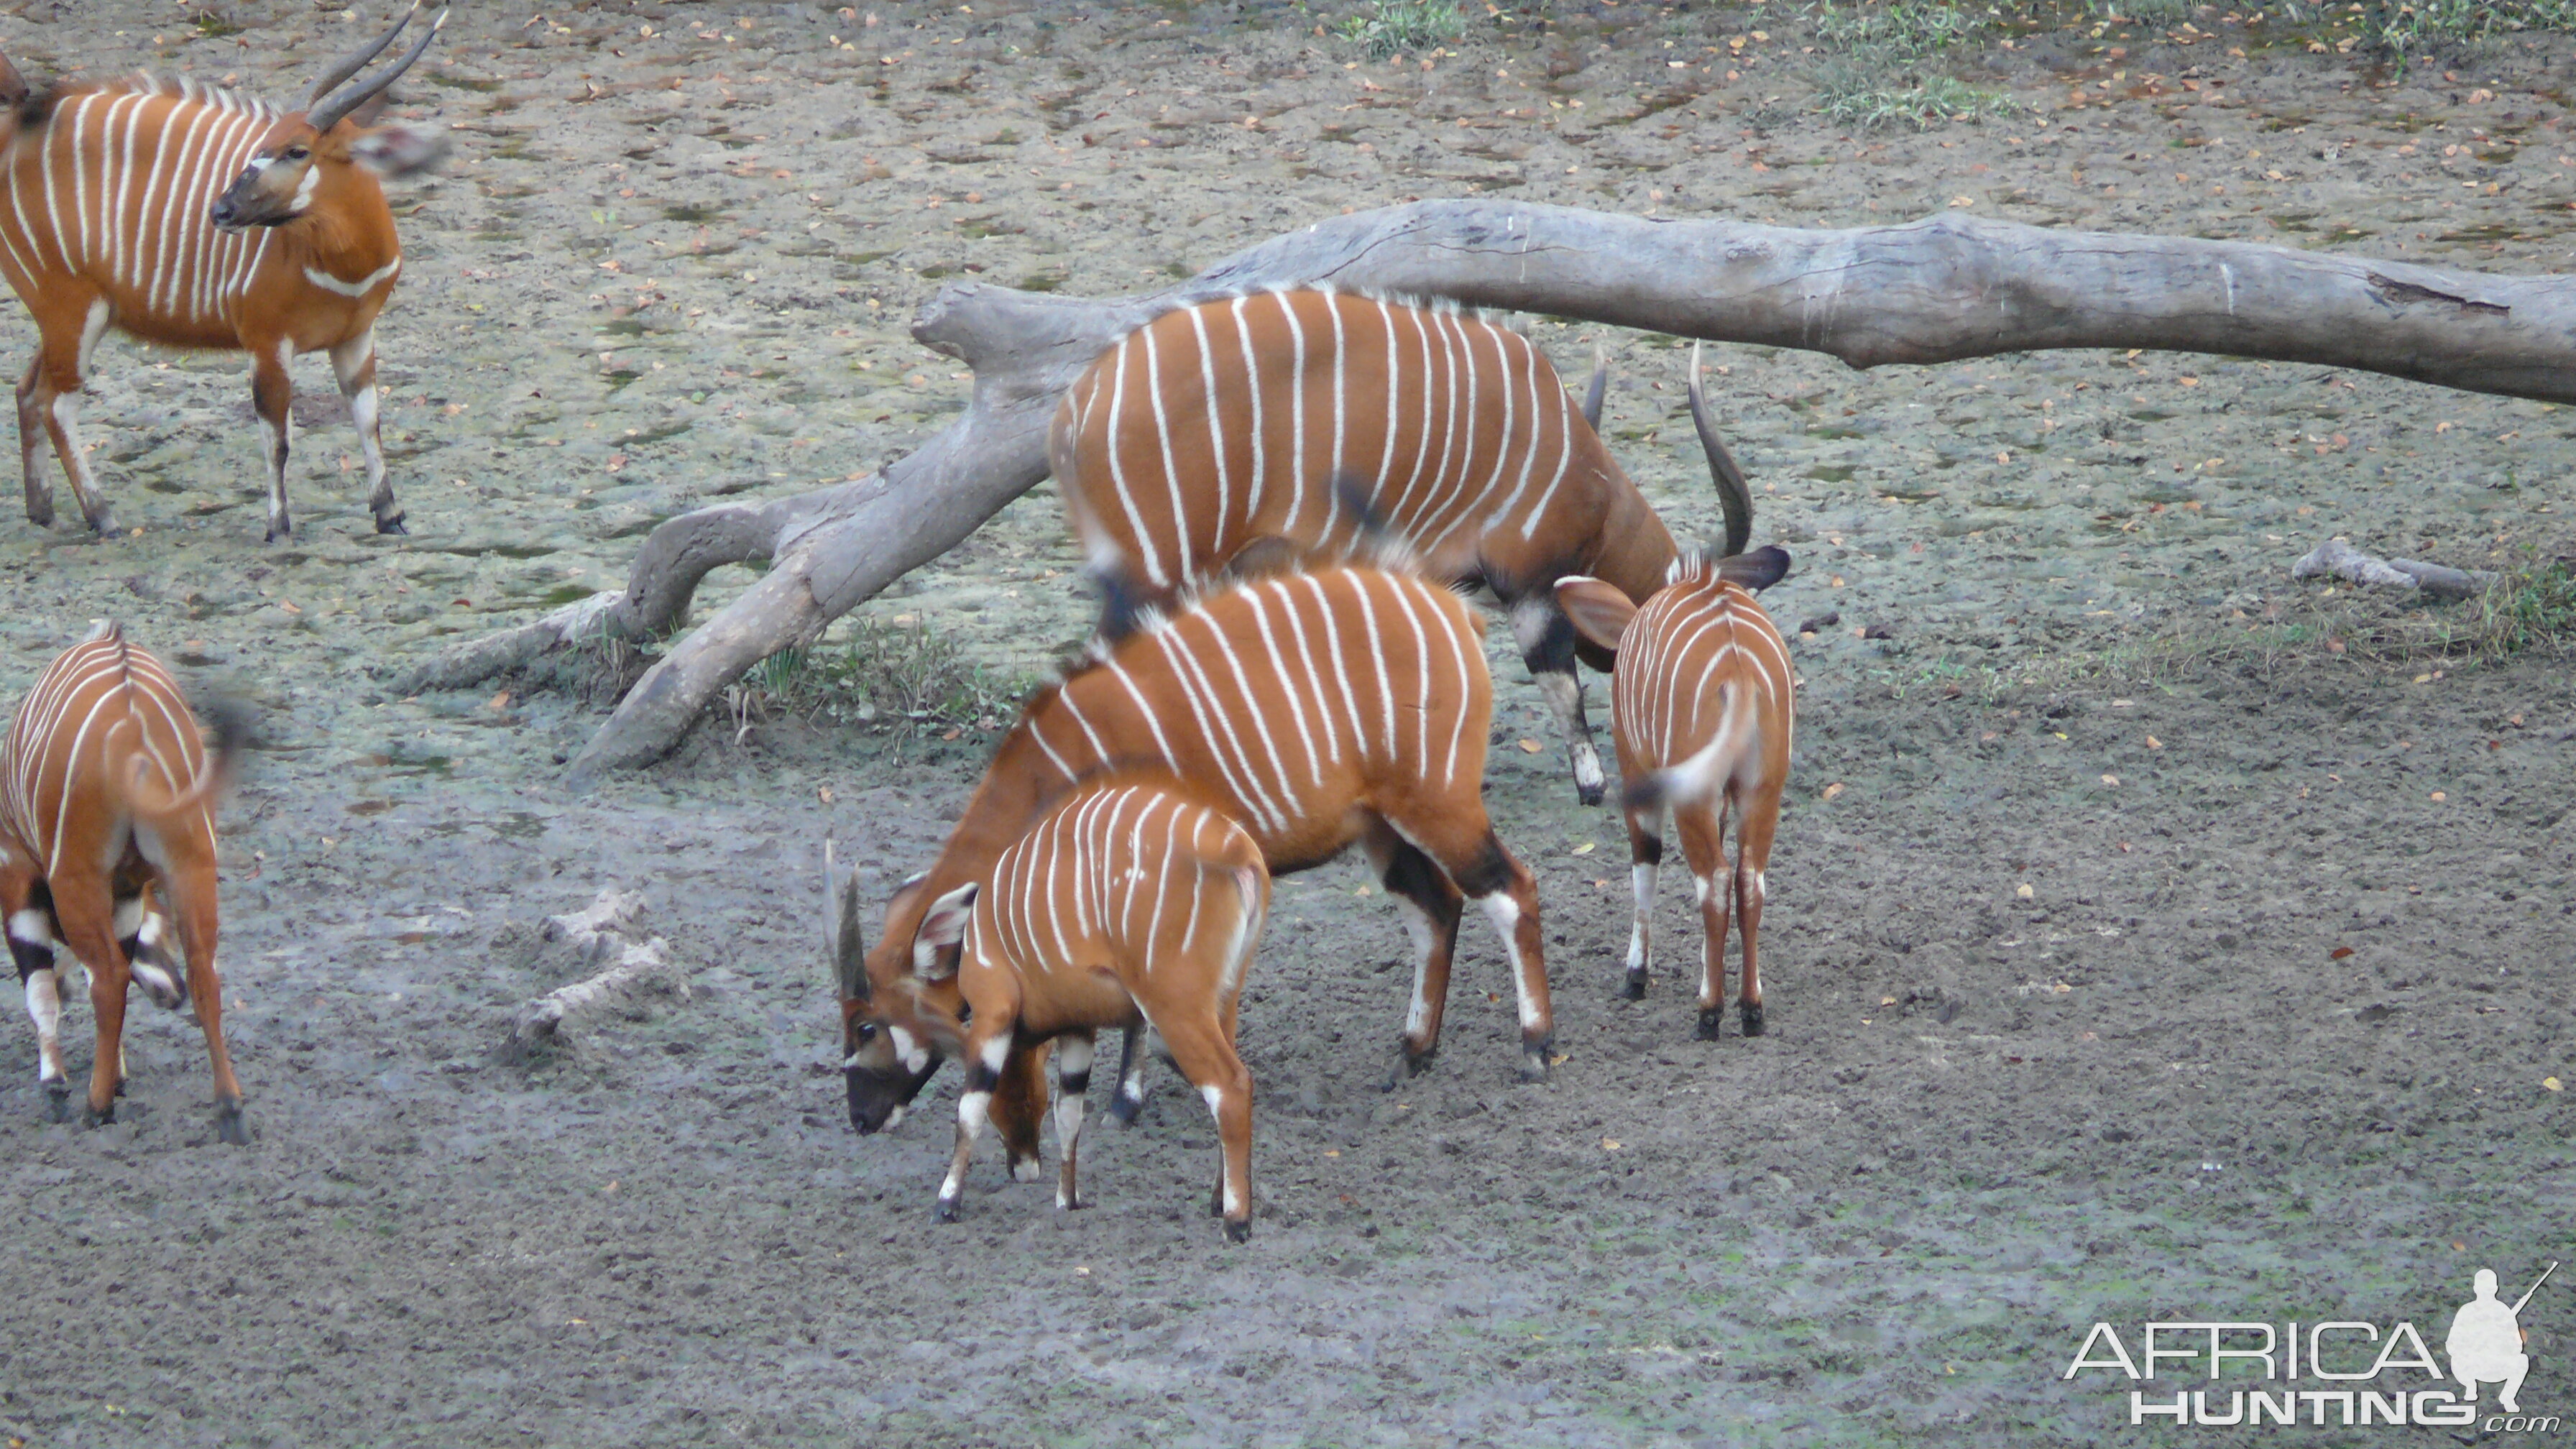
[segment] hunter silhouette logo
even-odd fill
[[[2475,1298],[2456,1313],[2444,1345],[2455,1378],[2461,1381],[2463,1397],[2475,1402],[2482,1381],[2502,1385],[2496,1401],[2508,1414],[2519,1412],[2517,1396],[2529,1369],[2529,1359],[2523,1348],[2525,1336],[2519,1326],[2519,1313],[2559,1264],[2554,1262],[2513,1305],[2507,1307],[2497,1299],[2497,1276],[2492,1269],[2478,1269],[2473,1280]]]
[[[2111,1323],[2095,1322],[2061,1377],[2070,1381],[2086,1370],[2114,1371],[2136,1384],[2171,1377],[2229,1381],[2216,1388],[2159,1393],[2130,1389],[2128,1422],[2207,1426],[2440,1426],[2512,1434],[2563,1432],[2567,1421],[2559,1415],[2525,1414],[2518,1399],[2532,1365],[2519,1315],[2560,1265],[2553,1261],[2512,1304],[2501,1301],[2497,1272],[2482,1267],[2472,1276],[2473,1297],[2453,1314],[2442,1348],[2449,1374],[2413,1323],[2401,1320],[2385,1330],[2371,1322],[2339,1320],[2308,1322],[2150,1322],[2138,1326],[2127,1341]],[[2495,1385],[2494,1411],[2480,1416],[2480,1388]]]

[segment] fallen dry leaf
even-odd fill
[[[1524,752],[1534,754],[1539,752],[1542,748],[1540,742],[1534,739],[1525,738],[1518,741],[1518,745]]]
[[[2348,958],[2355,954],[2355,949],[2348,946],[2340,946],[2333,949],[2330,953],[2330,959],[2340,961]]]

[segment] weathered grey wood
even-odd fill
[[[579,912],[547,918],[541,935],[546,942],[564,944],[587,965],[602,967],[591,975],[523,1004],[513,1015],[510,1042],[521,1047],[562,1035],[568,1027],[609,1010],[621,1010],[642,995],[691,995],[686,972],[668,957],[667,943],[658,936],[639,942],[635,938],[643,901],[642,892],[622,892],[603,888],[591,906]]]
[[[2466,599],[2482,593],[2495,584],[2501,576],[2492,571],[2462,570],[2415,560],[2385,560],[2363,552],[2341,538],[2333,538],[2293,564],[2292,578],[2338,577],[2354,584],[2416,590],[2445,599]]]
[[[2576,402],[2576,278],[2490,276],[2255,244],[2051,230],[1951,213],[1900,226],[1808,231],[1727,221],[1647,219],[1494,200],[1442,200],[1340,217],[1263,242],[1164,293],[1100,301],[1024,294],[969,281],[944,289],[915,322],[914,337],[974,368],[976,388],[964,416],[881,474],[741,514],[709,509],[667,523],[649,539],[607,627],[636,639],[676,622],[707,567],[770,553],[771,574],[680,642],[647,674],[574,762],[575,783],[657,758],[677,742],[711,699],[765,655],[803,641],[907,570],[945,551],[1045,474],[1044,429],[1058,396],[1104,344],[1164,309],[1251,288],[1321,283],[1568,317],[1698,338],[1819,350],[1861,368],[2057,348],[2137,348],[2215,353],[2349,367],[2463,389]]]

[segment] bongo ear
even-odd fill
[[[1583,639],[1605,650],[1616,651],[1626,627],[1637,611],[1635,605],[1620,589],[1604,581],[1582,575],[1561,579],[1554,585],[1557,602]]]

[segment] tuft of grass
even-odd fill
[[[1971,122],[2015,112],[2019,104],[2003,93],[1980,88],[1946,75],[1931,75],[1911,85],[1872,69],[1829,69],[1820,80],[1819,109],[1825,116],[1850,127],[1869,128],[1900,124],[1922,129],[1949,122]]]
[[[2497,659],[2541,648],[2564,654],[2576,649],[2576,562],[2562,558],[2507,573],[2475,602],[2481,614],[2470,634],[2474,652]]]
[[[1403,52],[1418,52],[1459,40],[1465,34],[1466,16],[1458,0],[1371,0],[1367,10],[1346,17],[1333,28],[1340,39],[1364,45],[1371,59],[1383,59]]]
[[[2200,0],[2086,0],[2084,10],[2087,15],[2103,23],[2126,23],[2153,27],[2176,25],[2192,17],[2198,11]]]
[[[784,718],[857,724],[900,736],[947,727],[991,728],[1012,718],[1029,681],[1005,677],[967,660],[954,638],[919,625],[898,625],[862,618],[853,621],[850,638],[837,644],[795,647],[770,655],[727,691],[726,704],[735,721],[737,739],[757,719]]]
[[[1985,24],[1985,13],[1947,0],[1894,0],[1890,3],[1841,5],[1825,0],[1812,11],[1815,33],[1827,49],[1867,54],[1884,62],[1911,63],[1961,43]]]

